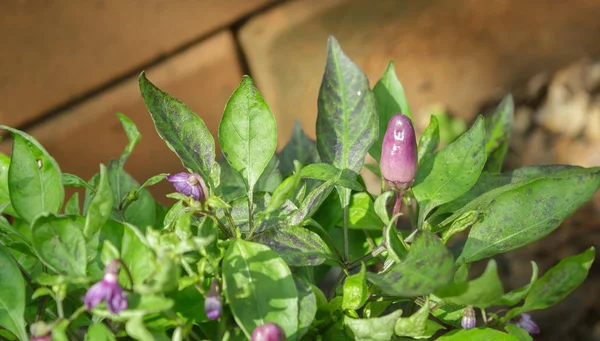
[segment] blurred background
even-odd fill
[[[23,129],[38,139],[59,162],[62,170],[88,179],[99,170],[98,165],[119,156],[127,141],[115,112],[122,112],[136,123],[144,136],[125,167],[140,182],[157,173],[181,171],[181,164],[158,137],[138,91],[137,76],[145,69],[150,80],[191,107],[215,133],[225,103],[243,74],[251,74],[278,121],[280,148],[288,140],[294,122],[299,119],[307,133],[314,137],[317,95],[325,63],[327,37],[334,34],[345,51],[365,72],[374,86],[390,60],[394,60],[398,76],[406,90],[418,130],[424,129],[433,111],[470,123],[477,115],[494,107],[506,93],[512,93],[517,104],[515,125],[507,169],[536,164],[563,163],[600,167],[600,0],[379,0],[375,1],[343,0],[0,0],[0,123]],[[506,255],[502,261],[507,290],[529,281],[531,258],[545,271],[559,259],[582,251],[591,244],[600,247],[600,196],[596,198],[545,240]],[[585,284],[559,306],[533,314],[542,329],[541,340],[600,340],[600,269],[596,264]],[[170,189],[168,184],[160,184],[150,190],[159,201]],[[9,154],[11,145],[8,139],[0,144],[0,151]]]

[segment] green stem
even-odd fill
[[[117,260],[121,266],[121,267],[125,272],[130,282],[131,286],[131,290],[133,293],[134,283],[133,278],[131,273],[126,264],[121,259],[117,259]]]
[[[248,207],[249,217],[248,217],[250,232],[251,230],[250,234],[251,236],[254,231],[255,227],[254,228],[253,209],[253,188],[250,188],[250,190],[248,196]]]
[[[59,319],[64,319],[64,312],[62,302],[63,302],[63,298],[59,292],[56,296],[56,301],[57,311]]]
[[[216,223],[218,227],[226,238],[228,238],[228,239],[232,237],[232,235],[225,225],[215,216],[211,213],[210,212],[202,211],[200,213],[211,219]]]
[[[343,215],[343,233],[344,261],[347,262],[349,261],[349,233],[348,229],[349,221],[349,203],[350,189],[344,189],[340,191],[342,197]]]
[[[382,245],[377,246],[373,251],[365,255],[359,259],[352,262],[347,265],[347,269],[349,272],[359,267],[360,267],[363,262],[366,262],[373,258],[377,257],[382,253],[387,250],[387,248],[384,244],[380,244]]]

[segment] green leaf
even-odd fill
[[[380,219],[384,225],[388,225],[390,221],[388,210],[388,202],[390,198],[395,198],[395,192],[391,191],[388,191],[383,193],[377,197],[374,204],[374,208],[375,212]]]
[[[429,299],[426,299],[425,304],[416,312],[410,316],[405,318],[400,318],[396,321],[394,330],[396,335],[410,337],[417,339],[428,339],[434,335],[439,330],[444,328],[444,327],[431,320],[428,319],[429,315],[429,308],[430,306]]]
[[[10,164],[10,158],[4,154],[0,153],[0,205],[5,206],[3,212],[12,216],[17,216],[16,212],[15,212],[10,203],[9,187],[8,176],[8,172]]]
[[[87,245],[87,249],[91,253],[87,255],[92,259],[95,258],[99,240],[99,236],[98,235],[101,228],[110,216],[113,205],[113,197],[106,167],[103,165],[100,166],[100,176],[97,189],[93,198],[88,208],[83,232]]]
[[[218,163],[221,169],[220,176],[221,190],[223,194],[223,199],[226,201],[230,201],[240,197],[245,196],[246,192],[246,186],[243,179],[239,173],[234,169],[231,166],[226,160],[222,159]]]
[[[93,191],[95,190],[94,187],[84,180],[77,176],[72,174],[66,173],[62,173],[61,175],[61,179],[64,186],[79,187],[84,188],[88,190]]]
[[[8,181],[10,201],[15,212],[26,221],[30,223],[41,213],[58,213],[64,199],[64,190],[61,179],[61,172],[57,163],[34,138],[21,131],[0,125],[0,129],[11,131],[13,138],[13,145],[10,165],[8,171]]]
[[[344,325],[350,329],[354,335],[354,340],[369,341],[387,341],[392,340],[394,330],[394,326],[396,322],[400,317],[402,313],[402,310],[397,310],[387,315],[380,317],[364,319],[354,319],[344,315]]]
[[[436,116],[431,115],[430,119],[430,123],[423,132],[419,140],[417,152],[418,154],[418,161],[420,165],[425,158],[434,153],[438,146],[440,141],[439,125]]]
[[[0,326],[12,332],[22,341],[28,341],[28,336],[25,327],[24,312],[25,314],[25,291],[26,285],[18,266],[13,259],[8,251],[4,246],[0,245],[0,286],[3,290],[0,290]]]
[[[315,318],[317,311],[317,298],[315,290],[321,291],[317,288],[313,290],[313,286],[304,280],[294,276],[294,280],[298,294],[298,326],[297,339],[301,339],[309,330]]]
[[[146,188],[154,185],[164,180],[169,174],[167,173],[162,173],[155,175],[146,180],[138,189],[138,192]]]
[[[562,177],[548,178],[543,178],[497,196],[482,212],[483,218],[478,220],[473,224],[468,238],[457,262],[471,262],[521,247],[545,236],[558,227],[562,220],[574,213],[579,207],[590,199],[600,185],[600,169],[587,169],[586,172],[573,173]]]
[[[320,161],[320,160],[315,141],[309,138],[304,132],[301,124],[299,120],[296,120],[293,128],[292,135],[290,139],[278,155],[280,162],[280,170],[283,176],[288,176],[295,170],[294,161],[297,161],[304,165],[316,163]]]
[[[302,227],[292,226],[281,227],[266,230],[253,236],[252,240],[259,243],[269,246],[273,251],[277,252],[282,259],[290,266],[313,266],[320,265],[328,259],[335,259],[327,245],[318,234]]]
[[[121,259],[125,264],[129,270],[133,278],[134,283],[137,284],[141,283],[149,277],[154,272],[157,267],[154,254],[145,243],[145,239],[142,233],[136,227],[126,223],[121,225],[124,227],[121,245]],[[119,275],[121,283],[129,283],[129,280],[123,271]]]
[[[368,279],[383,290],[387,294],[399,296],[412,297],[430,293],[445,285],[452,279],[454,274],[453,263],[453,258],[451,254],[436,236],[427,231],[420,231],[416,236],[409,250],[408,254],[403,262],[395,265],[387,272],[381,275],[369,273]]]
[[[480,174],[486,159],[484,140],[485,134],[483,118],[479,117],[470,130],[464,134],[451,144],[427,158],[420,166],[417,172],[413,189],[414,196],[418,200],[420,208],[419,217],[419,227],[431,210],[437,206],[456,199],[469,190],[476,182]]]
[[[504,329],[511,335],[516,337],[518,340],[523,341],[532,341],[533,339],[530,335],[526,330],[515,325],[510,323],[505,325],[504,324]]]
[[[106,325],[102,323],[93,323],[89,328],[86,335],[85,340],[88,341],[114,341],[116,340],[114,335]]]
[[[375,211],[374,204],[369,194],[365,192],[360,192],[352,194],[349,209],[349,223],[348,227],[358,229],[381,231],[384,224]]]
[[[374,85],[373,92],[376,99],[377,109],[379,120],[379,135],[378,139],[369,150],[369,154],[379,162],[381,154],[381,149],[384,136],[390,119],[396,114],[401,113],[407,116],[412,120],[412,116],[405,93],[404,89],[397,77],[393,61],[390,61],[380,80]]]
[[[321,184],[310,192],[302,202],[298,210],[294,215],[290,217],[290,223],[293,225],[298,225],[306,219],[311,217],[319,208],[327,198],[332,191],[335,183],[335,179],[331,179]]]
[[[517,304],[525,298],[528,294],[531,288],[538,278],[538,268],[537,264],[533,261],[531,261],[532,267],[533,269],[530,281],[528,284],[518,289],[513,290],[503,295],[499,303],[501,305],[509,306],[513,306]]]
[[[396,262],[398,263],[402,261],[406,256],[409,249],[405,242],[398,235],[396,227],[396,222],[401,213],[397,213],[387,225],[384,230],[385,234],[384,236],[385,244],[388,250],[388,256]]]
[[[442,336],[437,339],[439,341],[479,341],[483,340],[490,341],[520,341],[516,337],[491,328],[474,328],[476,329],[464,330],[455,330],[446,334]]]
[[[355,179],[357,175],[349,170],[341,170],[331,165],[323,163],[319,163],[317,164],[310,164],[302,168],[301,173],[301,177],[307,179],[312,179],[324,181],[327,181],[331,179],[336,179],[335,183],[340,186],[357,191],[363,191],[364,187],[358,182]]]
[[[80,215],[79,198],[79,193],[75,192],[71,198],[69,199],[65,205],[65,209],[64,210],[66,215]]]
[[[168,94],[160,90],[146,78],[145,73],[142,73],[139,78],[139,84],[142,96],[153,120],[157,132],[171,150],[177,154],[184,166],[192,171],[201,174],[205,181],[209,181],[215,158],[215,148],[214,139],[203,121],[184,104]]]
[[[436,296],[440,297],[446,302],[465,305],[470,305],[484,309],[493,305],[501,298],[504,293],[503,287],[498,274],[496,262],[492,259],[488,263],[484,273],[476,279],[467,282],[457,283],[453,283],[441,288],[436,292]]]
[[[154,226],[156,215],[156,206],[151,194],[146,189],[140,190],[138,199],[130,204],[124,214],[125,221],[143,229],[149,226]],[[130,191],[138,189],[139,184],[126,172],[118,167],[118,162],[110,161],[108,168],[108,174],[113,196],[113,202],[114,208],[118,210],[123,199]],[[116,219],[122,219],[122,217],[112,216]]]
[[[289,201],[284,202],[282,206],[270,214],[262,214],[271,200],[271,196],[267,193],[256,192],[252,205],[253,217],[256,226],[254,232],[257,234],[270,229],[273,229],[288,225],[286,219],[297,209],[294,204]],[[248,209],[249,201],[248,197],[243,196],[229,203],[231,206],[231,214],[234,224],[244,234],[250,233],[249,218],[249,213]],[[225,219],[224,210],[217,210],[217,217],[220,219]]]
[[[222,267],[224,284],[224,291],[236,321],[247,336],[258,326],[268,322],[276,323],[284,330],[288,340],[295,340],[298,327],[298,293],[290,270],[283,260],[265,245],[237,239],[231,241],[225,254]]]
[[[591,247],[583,253],[563,259],[555,266],[548,271],[537,281],[532,286],[526,298],[523,306],[521,312],[544,309],[553,305],[561,301],[580,285],[584,281],[593,262],[595,254],[595,248]]]
[[[361,168],[368,150],[378,138],[378,121],[375,97],[370,89],[366,76],[350,58],[344,54],[336,39],[330,35],[328,42],[328,50],[326,66],[318,97],[318,111],[316,127],[317,147],[322,160],[340,169],[348,169],[358,174]]]
[[[45,214],[38,217],[32,224],[32,246],[38,256],[43,263],[56,273],[68,276],[74,276],[82,277],[86,275],[86,249],[85,240],[82,232],[85,221],[83,217],[73,216],[57,216],[50,214]]]
[[[155,339],[151,332],[145,326],[143,321],[143,317],[137,316],[128,320],[125,326],[125,329],[128,335],[133,338],[140,341],[155,341]]]
[[[514,102],[512,96],[508,95],[501,102],[491,118],[487,123],[486,128],[487,135],[486,140],[486,153],[488,156],[485,167],[485,170],[489,172],[499,172],[501,169],[508,149],[514,118]]]
[[[361,266],[360,271],[357,273],[348,277],[345,281],[343,287],[343,294],[342,309],[347,310],[356,310],[364,305],[368,297],[368,289],[366,279],[366,271],[364,263]]]
[[[444,323],[458,328],[462,328],[461,323],[464,311],[466,307],[465,305],[458,305],[456,304],[443,302],[443,300],[432,294],[430,297],[431,302],[434,306],[438,307],[432,311],[433,316],[434,316],[439,320]]]
[[[264,192],[273,193],[282,181],[282,176],[278,168],[279,166],[279,161],[277,157],[273,156],[267,165],[267,166],[259,178],[254,188],[254,192]]]
[[[219,128],[219,142],[225,157],[231,166],[241,174],[247,185],[249,193],[253,191],[254,186],[265,169],[274,154],[277,144],[276,122],[269,108],[255,87],[249,76],[244,76],[239,86],[227,102]]]
[[[182,316],[191,322],[198,323],[209,321],[204,310],[204,295],[199,292],[196,286],[192,285],[173,293],[174,305],[173,309],[177,314]]]
[[[141,135],[139,131],[133,121],[132,121],[126,116],[118,111],[117,115],[122,124],[129,141],[120,158],[119,162],[121,167],[123,167],[127,159],[133,151],[134,147],[138,144],[141,139]]]
[[[292,198],[292,197],[299,185],[301,177],[299,171],[286,179],[276,188],[264,212],[265,213],[270,213],[276,210],[282,206],[287,200]]]

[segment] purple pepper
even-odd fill
[[[254,329],[251,337],[251,341],[285,341],[286,337],[284,332],[277,324],[273,323],[267,323],[258,327]]]
[[[383,139],[380,163],[381,174],[388,184],[398,191],[404,191],[410,187],[414,180],[417,169],[417,145],[414,128],[409,117],[401,114],[396,114],[389,121],[386,132]]]
[[[463,312],[463,316],[461,321],[461,325],[463,329],[468,330],[474,328],[476,325],[476,317],[475,312],[472,306],[467,306],[467,307]]]
[[[205,296],[205,301],[204,306],[207,317],[212,320],[218,319],[221,315],[222,311],[222,305],[221,296],[218,289],[218,281],[215,277],[211,283],[210,289]]]

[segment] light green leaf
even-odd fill
[[[518,340],[523,341],[532,341],[533,339],[530,335],[526,330],[515,325],[510,323],[505,325],[504,324],[504,329],[511,335],[516,337]]]
[[[66,215],[80,215],[79,198],[79,193],[75,192],[71,198],[69,199],[65,205],[65,209],[64,210]]]
[[[298,326],[297,339],[301,339],[310,329],[311,325],[315,318],[317,311],[317,297],[315,291],[316,289],[322,295],[317,287],[314,291],[311,284],[300,278],[295,276],[294,280],[298,294]]]
[[[0,153],[0,206],[5,206],[3,212],[12,216],[17,216],[16,212],[15,212],[10,203],[9,187],[8,180],[8,172],[10,164],[10,158],[4,154]]]
[[[122,124],[128,139],[128,143],[121,156],[119,162],[121,168],[123,167],[127,159],[133,151],[134,147],[138,144],[141,139],[141,135],[139,131],[133,121],[131,121],[128,117],[123,114],[119,112],[117,115]]]
[[[294,161],[297,161],[304,165],[316,163],[320,161],[320,160],[315,141],[309,138],[304,132],[301,124],[299,120],[296,120],[293,129],[292,135],[290,139],[278,155],[280,162],[280,170],[283,176],[288,176],[295,170]]]
[[[531,289],[531,288],[538,278],[538,268],[537,264],[533,261],[531,261],[532,267],[533,269],[530,281],[528,284],[518,289],[513,290],[503,295],[499,303],[501,305],[509,306],[513,306],[517,304],[525,298]]]
[[[319,208],[327,198],[332,191],[335,183],[335,179],[331,179],[321,184],[310,192],[306,197],[301,203],[299,208],[295,214],[289,218],[292,225],[298,225],[306,219],[311,217]]]
[[[88,341],[114,341],[116,340],[114,335],[106,325],[102,323],[93,323],[89,328],[87,332],[85,340]]]
[[[301,177],[307,179],[312,179],[326,181],[333,179],[336,179],[336,184],[356,191],[363,191],[364,188],[358,181],[354,180],[357,175],[349,170],[341,170],[331,165],[323,163],[319,163],[317,164],[310,164],[302,168],[301,173]]]
[[[64,186],[78,187],[85,188],[86,190],[95,191],[94,187],[84,180],[77,176],[72,174],[66,173],[62,173],[61,176],[62,182]]]
[[[440,140],[439,125],[436,116],[432,115],[430,118],[430,123],[423,132],[419,140],[417,152],[418,154],[418,161],[420,165],[424,159],[435,152],[439,144]]]
[[[396,322],[400,317],[402,313],[402,310],[397,310],[385,316],[365,319],[354,319],[344,315],[344,325],[350,329],[354,335],[354,340],[369,341],[387,341],[392,340],[394,330],[394,326]]]
[[[185,167],[201,175],[208,182],[215,160],[215,150],[214,139],[203,121],[184,104],[168,94],[159,89],[146,78],[145,73],[142,73],[139,78],[139,84],[143,99],[150,113],[159,136],[163,139],[171,150],[176,153]]]
[[[383,193],[377,197],[374,204],[374,208],[375,212],[380,219],[384,225],[388,225],[390,221],[388,210],[388,202],[390,198],[395,198],[395,192],[391,191],[388,191]]]
[[[276,188],[264,212],[265,213],[270,213],[276,210],[282,206],[287,200],[292,198],[293,195],[298,187],[301,179],[299,171],[286,179]]]
[[[431,210],[436,207],[459,197],[470,189],[476,182],[480,174],[486,159],[484,140],[485,132],[483,118],[479,117],[470,130],[465,133],[451,144],[427,158],[420,166],[417,172],[413,189],[414,196],[418,200],[420,208],[419,217],[419,227]]]
[[[100,166],[100,176],[97,189],[96,188],[95,194],[88,208],[83,232],[86,242],[90,260],[95,258],[97,252],[99,239],[98,234],[101,228],[110,216],[113,206],[113,197],[106,167],[103,165]]]
[[[474,328],[476,329],[464,330],[455,330],[446,334],[442,336],[437,339],[439,341],[479,341],[483,340],[490,341],[520,341],[516,337],[491,328]]]
[[[366,281],[366,271],[364,263],[360,265],[361,267],[359,272],[346,278],[343,287],[343,294],[342,309],[347,310],[356,310],[364,305],[368,297],[368,289]]]
[[[498,172],[501,170],[509,145],[514,118],[514,102],[512,96],[508,94],[502,101],[494,113],[490,120],[487,121],[486,130],[487,134],[486,141],[486,153],[488,156],[485,167],[485,170],[489,172]]]
[[[436,292],[436,296],[441,298],[446,302],[465,305],[471,305],[480,308],[486,308],[495,304],[501,298],[504,292],[502,284],[498,275],[496,262],[492,259],[488,263],[487,267],[482,275],[476,279],[467,282],[457,283],[453,283],[441,288]]]
[[[404,89],[397,77],[393,61],[390,61],[380,80],[374,85],[373,92],[376,99],[377,109],[379,120],[379,138],[369,150],[369,154],[379,161],[380,159],[383,137],[387,128],[388,123],[392,116],[401,113],[407,116],[412,120],[412,116],[405,93]]]
[[[224,291],[234,316],[237,323],[248,337],[257,326],[270,322],[278,324],[284,331],[289,340],[294,340],[298,327],[298,293],[291,273],[286,263],[265,245],[237,239],[231,241],[223,259],[223,269]]]
[[[253,191],[254,186],[265,169],[274,154],[277,144],[276,122],[269,108],[255,87],[250,77],[244,76],[239,86],[227,102],[219,128],[219,142],[225,157],[231,166],[241,174],[247,185],[249,194]]]
[[[394,331],[397,336],[405,336],[417,339],[428,339],[434,335],[439,330],[445,328],[433,321],[428,319],[430,306],[429,299],[426,299],[425,303],[419,310],[409,317],[404,318],[400,318],[396,321]]]
[[[41,213],[58,213],[64,199],[64,190],[61,179],[61,172],[57,163],[33,137],[21,131],[0,125],[0,129],[11,131],[13,138],[13,146],[8,174],[9,195],[13,209],[19,216],[30,223]]]
[[[352,194],[349,207],[349,223],[348,227],[358,229],[381,231],[383,227],[383,223],[375,211],[374,204],[369,194],[365,192],[360,192]]]
[[[14,333],[21,341],[28,341],[28,336],[25,327],[24,312],[25,314],[25,291],[26,285],[24,280],[17,265],[7,249],[2,245],[0,245],[0,286],[3,290],[0,290],[0,326]]]
[[[369,149],[378,138],[378,121],[375,97],[370,89],[366,76],[350,58],[344,54],[336,39],[330,35],[328,42],[328,50],[326,66],[318,97],[318,111],[316,127],[317,147],[322,161],[331,164],[340,169],[348,169],[357,174],[360,172],[366,154]]]

